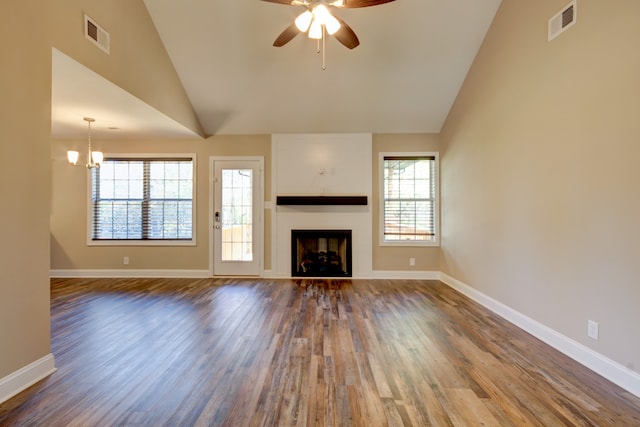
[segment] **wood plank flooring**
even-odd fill
[[[52,279],[52,351],[59,371],[0,406],[0,426],[566,426],[640,426],[640,400],[564,356],[437,281],[367,280],[131,279]]]

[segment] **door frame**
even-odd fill
[[[257,220],[254,221],[254,226],[256,226],[254,252],[258,261],[258,276],[263,278],[264,270],[264,217],[264,156],[209,156],[209,186],[208,193],[209,201],[208,224],[208,232],[209,250],[208,254],[209,266],[209,276],[215,276],[214,265],[214,243],[215,181],[215,161],[249,161],[258,162],[258,184],[254,190],[258,192],[257,197],[258,202],[254,208],[254,212],[257,213]]]

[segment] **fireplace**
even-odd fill
[[[352,230],[291,230],[291,269],[293,277],[352,277]]]

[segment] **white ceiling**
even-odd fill
[[[92,135],[102,139],[192,138],[199,137],[195,133],[94,72],[58,50],[53,48],[52,57],[52,134],[54,138],[69,139],[87,136],[87,123],[82,119],[87,116],[97,120],[92,126]]]
[[[231,134],[353,132],[393,133],[398,132],[439,132],[501,0],[401,0],[373,7],[335,11],[358,35],[361,45],[351,51],[330,37],[326,46],[327,70],[321,70],[322,58],[316,51],[316,43],[300,34],[283,48],[272,47],[273,40],[305,9],[257,0],[143,0],[150,14],[203,127],[207,134]],[[160,133],[169,136],[193,134],[166,117],[162,119],[148,111],[121,116],[113,115],[112,125],[132,132]],[[54,73],[53,110],[58,110],[60,99],[70,104],[75,95],[62,91],[66,74]],[[64,118],[53,115],[53,136],[63,136]],[[97,101],[81,99],[79,105]],[[116,108],[113,103],[105,108]]]

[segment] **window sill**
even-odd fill
[[[439,241],[434,241],[380,241],[380,246],[383,247],[439,247],[440,245]]]
[[[87,246],[108,246],[112,247],[119,246],[130,246],[153,247],[173,247],[196,246],[196,242],[195,239],[189,240],[126,240],[91,240],[87,241]]]

